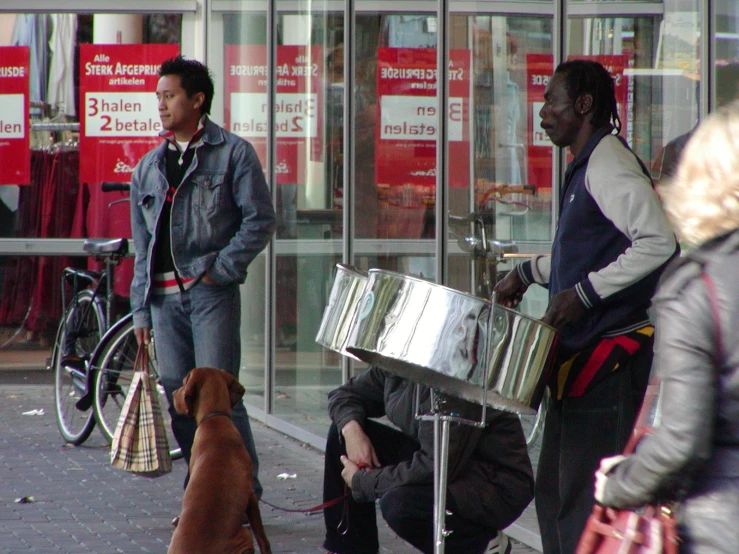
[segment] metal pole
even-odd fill
[[[449,0],[438,0],[437,11],[437,68],[438,134],[436,144],[436,197],[435,214],[436,222],[435,226],[436,238],[435,244],[436,266],[436,283],[448,284],[448,247],[447,243],[448,229],[447,213],[448,207],[448,125],[449,73],[449,46],[448,42],[449,16]]]
[[[433,481],[434,493],[434,509],[433,514],[434,536],[434,554],[444,554],[445,538],[452,532],[445,530],[446,504],[446,490],[448,479],[448,466],[450,431],[450,423],[455,422],[459,424],[471,425],[475,427],[485,427],[485,420],[486,406],[483,405],[481,421],[475,421],[453,415],[441,415],[440,404],[437,399],[433,388],[429,389],[431,408],[431,412],[424,415],[419,415],[420,405],[420,393],[416,385],[415,398],[416,419],[427,421],[433,421],[434,442],[433,449],[433,465],[434,477]]]
[[[440,518],[440,513],[439,509],[440,503],[440,463],[441,439],[440,414],[435,412],[433,421],[434,431],[434,496],[434,511],[433,515],[434,527],[434,550],[436,554],[439,552],[436,548],[436,544],[440,535],[443,530],[444,520]]]
[[[450,421],[448,417],[437,415],[437,422],[441,418],[441,432],[435,434],[435,451],[439,449],[439,457],[435,459],[435,481],[438,486],[438,490],[436,491],[435,518],[436,525],[435,530],[435,535],[434,554],[444,554],[445,546],[445,538],[449,533],[445,529],[446,501],[446,494],[448,463],[449,443],[449,429]],[[435,423],[435,428],[438,429],[438,423]]]

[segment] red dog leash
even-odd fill
[[[261,502],[274,509],[285,512],[300,513],[304,513],[308,514],[321,511],[327,508],[338,504],[348,498],[350,493],[348,491],[342,496],[313,507],[304,509],[290,509],[277,506],[263,499],[260,499]]]
[[[290,509],[277,506],[263,499],[260,499],[261,502],[274,509],[286,512],[311,514],[322,511],[327,508],[337,505],[344,502],[344,506],[341,520],[336,528],[342,535],[347,533],[349,528],[348,506],[348,502],[351,492],[348,485],[345,485],[345,492],[342,496],[323,503],[319,505],[304,509]],[[357,466],[359,470],[363,470],[370,469],[371,465],[364,463],[359,463]]]

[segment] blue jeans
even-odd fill
[[[223,286],[205,284],[200,282],[186,292],[166,295],[152,296],[151,305],[152,323],[155,335],[156,354],[162,383],[169,401],[173,433],[181,448],[188,466],[196,428],[195,419],[177,414],[172,407],[172,395],[182,384],[183,379],[193,367],[210,366],[226,370],[238,379],[241,360],[240,334],[241,310],[240,292],[238,284]],[[258,478],[258,458],[247,412],[243,402],[239,402],[232,410],[232,419],[242,438],[253,463],[254,489],[257,496],[261,498],[262,488]]]

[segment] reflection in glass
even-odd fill
[[[86,112],[81,104],[79,55],[80,45],[103,44],[181,44],[182,14],[101,14],[49,13],[34,9],[34,13],[0,13],[0,51],[9,46],[27,48],[29,91],[30,178],[25,182],[3,180],[0,186],[0,238],[25,239],[58,239],[130,236],[127,195],[120,192],[102,194],[100,183],[80,182],[79,122]],[[68,301],[73,293],[69,285],[62,285],[62,269],[68,266],[100,270],[103,265],[82,256],[0,256],[0,368],[46,369],[62,310],[62,288]],[[114,287],[116,296],[113,317],[118,318],[129,311],[128,301],[133,261],[128,258],[117,268]],[[133,164],[120,162],[118,181],[129,182]],[[82,166],[95,167],[103,164],[88,153]],[[7,111],[9,101],[6,96],[0,102]],[[150,101],[156,102],[152,87]],[[24,100],[17,94],[19,107]]]
[[[551,17],[481,15],[454,14],[450,41],[454,44],[470,44],[471,61],[469,177],[466,187],[453,187],[450,179],[449,199],[450,205],[449,234],[450,243],[449,277],[452,287],[488,298],[501,272],[508,270],[519,259],[506,256],[537,252],[548,245],[551,233],[552,145],[539,133],[538,106],[553,66]],[[525,303],[524,310],[538,309]],[[450,168],[456,162],[450,153]]]
[[[729,103],[739,97],[739,5],[735,2],[716,2],[714,23],[715,35],[712,39],[716,58],[715,89],[712,105],[717,108]]]
[[[569,23],[569,52],[572,57],[589,57],[599,60],[610,69],[616,81],[616,90],[624,127],[621,134],[651,170],[653,178],[657,180],[667,177],[674,173],[682,149],[699,119],[700,55],[700,17],[695,2],[691,11],[679,8],[673,3],[666,4],[663,16],[646,17],[570,18]]]
[[[225,13],[224,22],[226,89],[223,94],[226,124],[253,144],[265,168],[273,167],[275,181],[273,185],[277,216],[275,259],[274,413],[289,422],[323,436],[327,424],[326,393],[341,382],[340,358],[315,343],[321,314],[328,298],[335,264],[341,261],[343,193],[343,18],[340,13],[294,11],[292,4],[287,10],[277,1],[274,131],[267,129],[267,94],[268,88],[266,16],[264,12]],[[244,294],[251,317],[243,325],[244,348],[242,378],[247,386],[247,401],[263,406],[265,333],[264,318],[264,266],[255,262],[246,285],[250,292]],[[269,140],[275,140],[275,161],[268,160]]]

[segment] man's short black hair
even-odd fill
[[[621,129],[621,122],[618,114],[614,80],[606,68],[598,62],[591,60],[575,59],[559,64],[554,73],[564,75],[564,82],[570,99],[574,102],[583,94],[590,94],[593,98],[593,112],[592,123],[597,127],[601,127],[612,122],[618,133]]]
[[[214,83],[209,69],[202,63],[196,60],[186,59],[179,54],[178,56],[165,60],[161,65],[158,73],[160,77],[168,75],[179,75],[181,79],[181,86],[186,92],[189,98],[200,92],[204,93],[205,99],[201,109],[201,114],[209,114],[211,107],[214,94]]]

